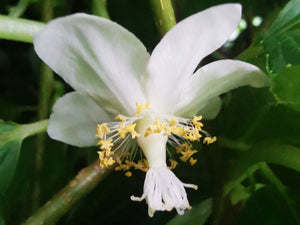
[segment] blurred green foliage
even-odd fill
[[[142,193],[144,176],[143,172],[135,172],[130,179],[116,171],[79,202],[60,220],[58,224],[162,224],[252,225],[256,224],[273,225],[290,225],[299,224],[297,217],[300,213],[300,96],[299,92],[300,78],[300,0],[244,0],[239,2],[243,5],[243,18],[248,25],[230,47],[219,49],[217,53],[206,58],[202,64],[215,60],[217,56],[232,58],[239,55],[239,59],[253,63],[266,72],[270,79],[270,86],[262,89],[255,89],[244,87],[222,96],[223,106],[220,115],[213,121],[207,122],[210,132],[220,138],[217,143],[201,150],[197,157],[199,162],[193,167],[181,164],[174,170],[179,178],[199,186],[199,191],[187,191],[193,209],[181,217],[174,212],[156,212],[154,218],[149,218],[147,214],[147,205],[130,201],[130,195]],[[26,219],[36,210],[32,205],[32,187],[35,181],[33,161],[36,146],[35,137],[31,137],[25,140],[20,152],[21,143],[26,136],[19,132],[9,143],[1,139],[8,132],[18,129],[23,126],[12,123],[5,123],[1,121],[0,126],[0,224],[19,224]],[[31,44],[0,40],[0,118],[6,121],[12,121],[22,124],[36,121],[39,92],[40,61],[34,52]],[[96,148],[78,149],[46,138],[45,144],[44,161],[41,179],[40,206],[47,201],[74,177],[79,170],[95,160]],[[107,8],[110,18],[134,33],[145,45],[150,53],[161,37],[156,29],[149,2],[138,0],[107,0]],[[32,0],[0,0],[0,14],[41,21],[41,1]],[[192,14],[214,5],[233,1],[215,0],[172,0],[177,21],[185,18]],[[92,1],[81,1],[71,0],[65,1],[53,0],[54,18],[77,12],[92,13]],[[57,75],[51,102],[71,90]],[[255,16],[261,17],[263,22],[259,27],[253,26],[252,21]],[[267,163],[267,169],[260,163]]]

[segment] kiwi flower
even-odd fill
[[[219,60],[196,69],[202,59],[222,46],[237,27],[241,18],[241,6],[237,4],[225,4],[210,8],[186,18],[176,25],[163,37],[150,56],[143,44],[129,31],[117,24],[106,19],[84,14],[76,14],[53,20],[40,32],[34,38],[34,48],[39,57],[69,84],[75,91],[62,96],[54,105],[47,132],[51,138],[79,147],[99,146],[100,168],[117,164],[116,170],[126,171],[126,176],[131,176],[130,168],[139,169],[146,172],[143,195],[139,197],[130,196],[133,201],[147,200],[149,217],[156,211],[171,210],[175,208],[180,215],[190,208],[185,187],[197,189],[196,185],[182,183],[171,170],[178,163],[172,159],[169,168],[166,162],[166,146],[173,146],[180,155],[180,160],[193,165],[197,160],[192,156],[198,152],[192,148],[191,142],[198,141],[209,144],[217,140],[203,130],[202,118],[211,119],[217,115],[221,106],[220,95],[240,86],[249,85],[262,88],[267,82],[266,76],[255,66],[241,61],[233,60]],[[138,162],[136,158],[140,149],[144,155]]]

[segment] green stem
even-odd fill
[[[112,167],[101,169],[99,167],[99,162],[98,160],[89,166],[81,170],[75,178],[69,182],[70,183],[66,186],[50,200],[42,207],[32,216],[21,225],[51,225],[56,223],[70,208],[90,191],[95,188],[97,184],[103,180],[110,172],[114,168]]]
[[[92,14],[105,18],[110,19],[109,12],[108,14],[107,7],[107,0],[92,0]]]
[[[17,5],[10,8],[9,12],[9,16],[17,18],[22,16],[26,10],[29,4],[32,3],[32,0],[20,0]]]
[[[44,27],[45,24],[40,22],[24,19],[13,18],[8,16],[0,15],[0,38],[3,39],[12,40],[31,43],[33,42],[33,36]]]
[[[17,129],[15,129],[12,131],[0,135],[0,145],[6,142],[16,140],[16,137],[19,138],[23,139],[29,136],[31,136],[46,131],[48,124],[48,120],[41,120],[43,121],[38,121],[33,123],[21,125],[19,125]]]
[[[260,163],[260,170],[263,175],[272,183],[277,190],[280,195],[287,205],[291,212],[295,220],[296,222],[297,220],[297,224],[300,224],[300,219],[297,212],[296,211],[293,206],[292,200],[289,197],[286,190],[285,186],[281,183],[280,179],[276,176],[266,163]]]
[[[41,133],[46,131],[49,122],[47,119],[45,120],[38,121],[30,124],[21,125],[21,132],[25,133],[24,134],[24,137],[26,137]]]
[[[241,175],[241,176],[234,180],[226,183],[224,186],[223,190],[223,195],[224,197],[228,195],[232,189],[233,189],[238,185],[248,178],[251,174],[253,176],[256,171],[260,169],[260,166],[257,164],[255,164],[248,168],[246,172]]]
[[[150,2],[155,19],[155,21],[157,28],[162,36],[170,30],[176,23],[174,12],[172,5],[171,0],[150,0]]]
[[[39,96],[38,110],[37,114],[39,119],[44,119],[48,117],[52,91],[54,84],[53,72],[46,64],[42,63],[41,70]],[[45,150],[45,138],[46,138],[45,134],[39,134],[36,139],[36,149],[34,161],[34,177],[32,193],[32,213],[40,206],[40,177],[42,172],[43,166],[43,157]],[[53,18],[53,0],[41,0],[42,6],[42,21],[47,22]]]

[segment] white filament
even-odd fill
[[[145,198],[148,204],[148,213],[151,218],[155,211],[163,211],[165,210],[170,211],[174,208],[176,209],[178,214],[180,215],[184,214],[184,210],[191,208],[188,201],[186,192],[184,187],[192,188],[197,189],[197,186],[192,184],[185,184],[180,181],[171,170],[164,166],[156,168],[150,168],[147,172],[144,184],[144,194],[140,197],[131,196],[131,200],[136,201],[141,201]]]

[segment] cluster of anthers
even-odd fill
[[[164,136],[168,136],[168,142],[171,146],[175,147],[177,152],[181,155],[179,159],[184,162],[188,162],[193,166],[198,160],[191,157],[199,151],[194,149],[193,148],[190,142],[200,141],[204,134],[203,143],[206,144],[210,144],[216,141],[216,137],[210,137],[210,135],[202,129],[203,125],[201,121],[203,116],[196,116],[191,120],[178,117],[174,117],[169,121],[160,115],[160,119],[155,118],[152,125],[147,128],[143,135],[136,131],[136,122],[142,119],[145,116],[140,116],[142,111],[149,108],[150,103],[148,102],[144,104],[136,103],[137,107],[136,113],[136,117],[127,117],[123,115],[117,115],[115,118],[116,122],[98,124],[96,136],[100,139],[97,144],[100,146],[100,151],[98,151],[100,162],[100,168],[107,167],[116,163],[119,165],[115,167],[115,171],[125,171],[126,176],[130,177],[132,174],[129,170],[132,168],[146,172],[147,172],[149,168],[148,161],[141,154],[141,159],[134,163],[138,150],[137,142],[134,139],[138,138],[141,134],[146,138],[152,134],[161,134]],[[169,169],[174,169],[178,164],[175,159],[169,159],[170,163]]]

